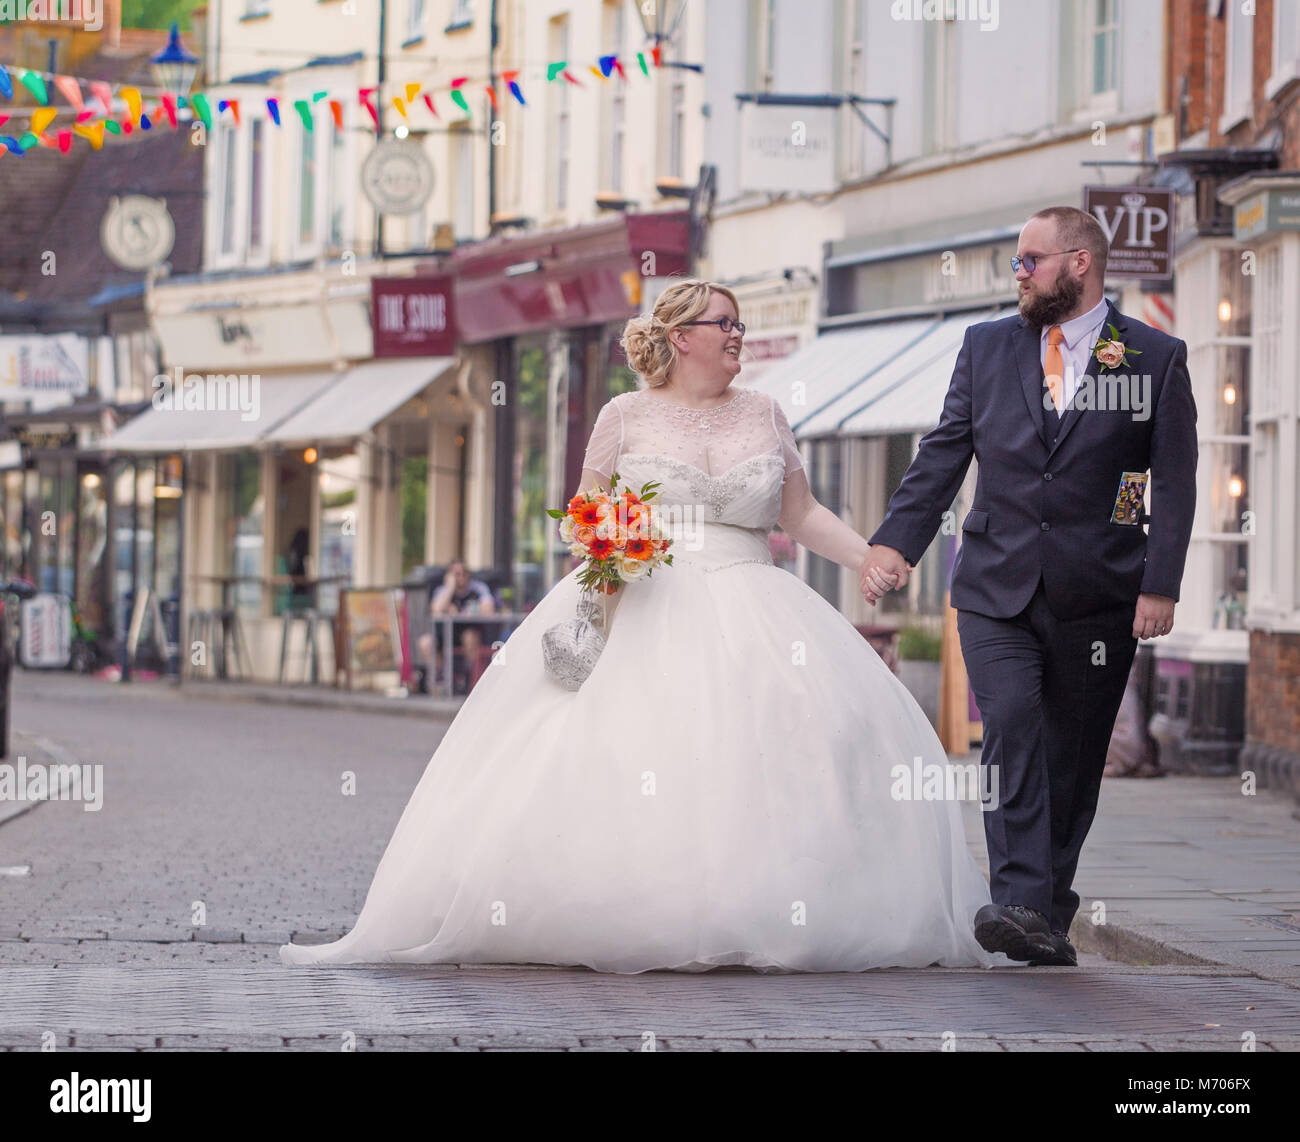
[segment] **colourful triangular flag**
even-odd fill
[[[142,112],[142,102],[139,90],[134,87],[122,87],[120,93],[127,105],[131,123],[139,122]]]
[[[55,85],[71,106],[80,111],[83,105],[83,100],[79,81],[73,77],[61,75],[55,75],[54,80]]]
[[[200,92],[193,94],[190,98],[190,102],[206,129],[210,130],[212,126],[212,114],[210,105],[205,94]]]
[[[27,69],[21,74],[20,79],[24,86],[30,91],[40,104],[44,105],[49,103],[48,93],[43,77],[37,72]]]
[[[106,123],[101,121],[88,126],[81,124],[77,124],[71,129],[76,133],[88,139],[95,151],[102,148]]]
[[[102,106],[106,117],[111,117],[113,110],[112,106],[113,98],[110,85],[106,82],[100,81],[89,81],[88,85],[93,95],[98,99]]]

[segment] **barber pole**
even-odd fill
[[[1145,299],[1142,320],[1147,324],[1168,334],[1173,334],[1175,316],[1172,302],[1166,295],[1154,294],[1148,294]]]

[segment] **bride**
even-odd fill
[[[648,387],[613,398],[600,412],[587,448],[581,486],[661,482],[656,505],[703,522],[672,546],[673,564],[619,590],[608,613],[606,647],[579,691],[566,690],[544,671],[541,641],[547,628],[574,617],[581,594],[574,570],[555,585],[509,638],[448,729],[398,821],[353,930],[332,944],[282,946],[283,963],[527,963],[574,965],[618,973],[744,965],[760,970],[853,971],[892,966],[990,966],[1008,961],[976,944],[971,923],[990,891],[967,849],[957,801],[900,798],[895,766],[946,765],[947,755],[916,701],[850,623],[801,580],[772,564],[767,534],[776,524],[817,554],[858,571],[868,555],[868,542],[813,498],[787,419],[771,397],[734,385],[744,330],[733,293],[718,284],[683,279],[662,292],[651,315],[628,322],[622,346]]]

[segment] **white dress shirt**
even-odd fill
[[[1107,302],[1104,298],[1090,310],[1061,324],[1064,339],[1060,346],[1064,376],[1064,382],[1061,412],[1068,408],[1076,391],[1081,377],[1087,373],[1091,364],[1092,350],[1098,339],[1105,324],[1108,311]],[[1049,326],[1043,326],[1040,337],[1040,361],[1045,371]]]

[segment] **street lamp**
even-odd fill
[[[671,42],[675,35],[682,16],[686,10],[687,0],[629,0],[636,8],[642,24],[646,39],[652,41],[655,48],[660,49],[665,42]],[[663,60],[661,52],[660,67],[675,68],[702,73],[703,65]]]
[[[187,96],[197,74],[199,58],[188,51],[181,42],[177,21],[171,24],[168,43],[161,51],[150,57],[150,61],[156,82],[163,90],[183,96]]]
[[[637,9],[642,23],[646,38],[653,40],[657,46],[666,40],[671,40],[686,6],[686,0],[652,0],[648,3],[642,3],[637,0],[631,0]]]

